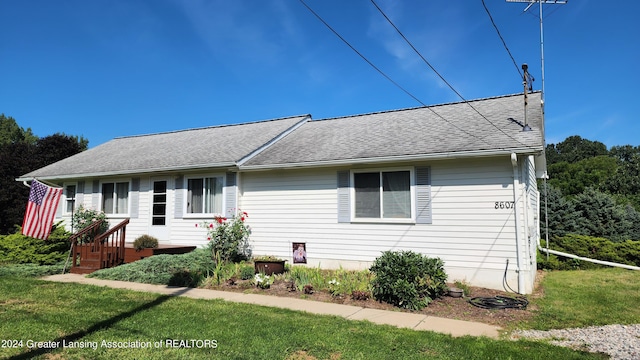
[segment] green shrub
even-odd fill
[[[432,258],[410,251],[386,251],[376,259],[370,269],[375,276],[372,281],[373,295],[376,300],[386,302],[404,308],[415,310],[420,310],[429,304],[432,300],[445,294],[448,289],[446,282],[447,276],[444,270],[442,260],[438,258]]]
[[[203,249],[197,249],[189,253],[173,255],[164,254],[160,255],[156,255],[127,264],[122,265],[112,268],[99,270],[87,276],[103,279],[127,281],[156,284],[187,286],[195,286],[211,272],[215,265],[207,250]]]
[[[255,273],[255,269],[253,266],[249,265],[243,265],[240,269],[240,277],[242,280],[246,280],[251,279],[254,277]]]
[[[24,277],[40,277],[62,273],[64,263],[60,263],[52,265],[42,265],[27,263],[29,264],[18,264],[12,265],[0,266],[0,278],[6,276],[11,276],[23,278]]]
[[[614,242],[604,238],[592,237],[583,235],[570,234],[560,237],[554,237],[550,242],[550,249],[587,258],[624,264],[636,266],[640,266],[640,241],[634,241],[630,240],[618,242]],[[588,269],[600,268],[605,266],[589,262],[560,256],[550,255],[548,260],[545,252],[541,252],[538,257],[538,268],[553,270]]]
[[[48,265],[55,264],[66,259],[70,249],[69,237],[71,235],[58,222],[54,227],[47,241],[28,237],[23,235],[19,232],[9,235],[0,235],[0,263],[9,263],[18,264],[31,263],[41,265]]]
[[[142,235],[137,238],[133,241],[133,246],[136,250],[140,250],[148,248],[157,248],[158,246],[158,239],[152,236],[148,235]]]

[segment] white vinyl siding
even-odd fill
[[[495,209],[495,202],[513,202],[513,171],[508,157],[472,160],[442,161],[424,165],[430,167],[432,225],[402,223],[370,223],[338,222],[339,183],[340,173],[346,169],[287,170],[244,173],[240,185],[240,207],[249,213],[248,223],[252,229],[251,241],[255,255],[272,255],[291,258],[291,243],[306,242],[309,265],[326,267],[351,266],[367,267],[385,250],[411,250],[442,259],[452,279],[466,280],[478,284],[483,282],[475,278],[483,271],[492,272],[494,287],[500,288],[507,258],[515,265],[515,235],[513,209]]]

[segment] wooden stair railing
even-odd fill
[[[88,227],[71,236],[73,260],[71,270],[72,273],[86,274],[101,269],[121,265],[124,261],[124,250],[126,231],[126,226],[130,219],[126,219],[103,234],[98,234],[99,229],[102,221],[97,221]]]
[[[85,273],[89,272],[80,270],[85,267],[92,268],[89,266],[93,245],[93,241],[98,234],[100,228],[103,224],[104,220],[96,220],[90,225],[77,232],[70,237],[72,253],[72,259],[71,272],[76,273]]]
[[[99,259],[100,269],[113,267],[124,263],[126,229],[126,225],[128,224],[130,219],[127,218],[103,234],[99,235],[94,241],[99,247]]]

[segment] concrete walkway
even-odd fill
[[[156,285],[119,281],[95,279],[76,274],[63,274],[45,277],[44,280],[59,282],[69,282],[156,293],[167,295],[182,296],[197,299],[220,299],[228,301],[296,310],[321,315],[333,315],[352,320],[366,320],[378,324],[383,324],[416,330],[432,331],[457,336],[484,336],[498,339],[501,328],[488,324],[450,319],[397,311],[388,311],[338,304],[291,298],[284,298],[266,295],[230,292],[193,288],[173,287],[162,285]]]

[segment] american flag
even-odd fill
[[[52,225],[60,198],[62,193],[62,188],[56,188],[48,186],[34,179],[31,184],[31,188],[28,202],[22,227],[22,234],[28,236],[40,239],[46,240],[50,234]]]

